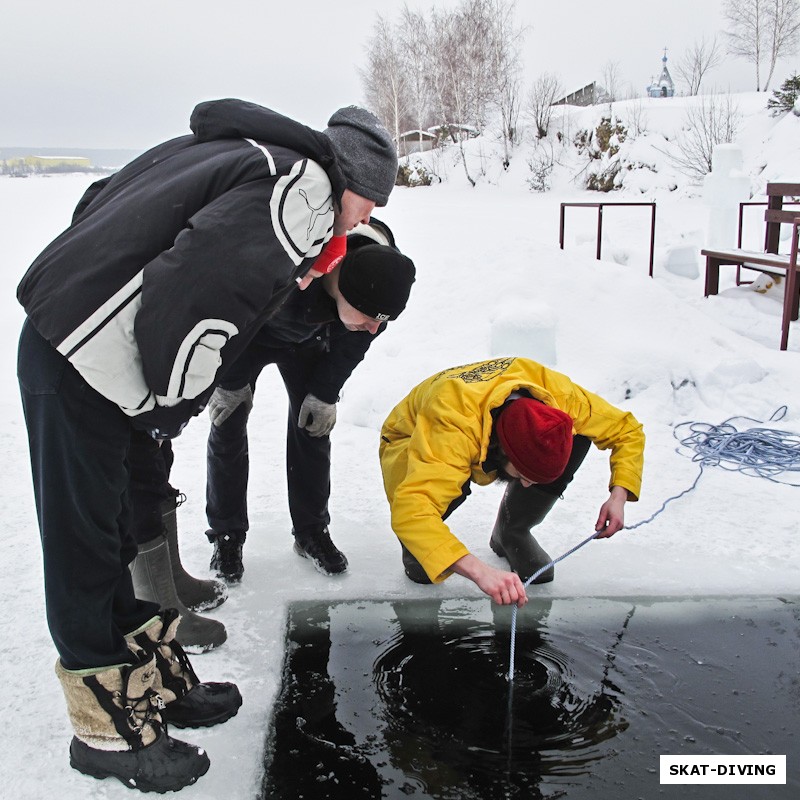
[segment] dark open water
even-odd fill
[[[511,611],[480,600],[302,603],[290,606],[283,685],[266,742],[263,797],[272,800],[365,800],[419,798],[492,800],[502,798],[704,798],[726,800],[787,800],[800,795],[800,602],[798,598],[751,598],[631,599],[599,598],[532,600],[518,615],[514,686],[507,682]],[[787,785],[735,786],[659,785],[659,758],[663,754],[705,755],[787,754]]]

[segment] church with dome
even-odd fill
[[[646,91],[648,96],[654,98],[674,96],[674,84],[667,66],[666,47],[662,59],[662,67],[660,77],[656,80],[652,80]]]

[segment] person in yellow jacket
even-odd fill
[[[544,518],[571,481],[593,442],[601,450],[610,449],[609,497],[602,505],[595,526],[599,538],[609,537],[624,527],[624,502],[637,500],[640,492],[645,438],[641,424],[631,415],[576,384],[566,376],[524,357],[508,357],[451,368],[438,373],[419,384],[391,411],[382,428],[379,453],[385,489],[391,510],[392,526],[402,545],[406,575],[417,583],[438,583],[453,573],[469,578],[497,603],[524,605],[527,599],[522,582],[552,560],[529,531]],[[513,572],[496,569],[474,556],[449,529],[444,520],[469,496],[471,482],[485,486],[499,479],[508,483],[489,542],[493,552],[508,560]],[[537,578],[537,584],[553,580],[553,567]]]

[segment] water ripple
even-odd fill
[[[390,731],[409,734],[429,749],[446,751],[449,759],[459,752],[466,766],[471,754],[480,754],[480,761],[485,769],[509,768],[543,774],[574,775],[587,773],[592,762],[602,755],[600,745],[628,727],[618,710],[618,698],[601,679],[598,671],[583,668],[597,662],[598,653],[585,646],[583,658],[567,657],[561,649],[536,634],[521,637],[515,681],[511,687],[507,680],[507,637],[498,636],[489,625],[456,637],[426,635],[424,645],[412,631],[395,634],[373,665],[373,680],[383,703],[385,720]],[[575,651],[575,642],[569,642],[571,653]]]

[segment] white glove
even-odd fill
[[[335,425],[337,412],[336,405],[324,402],[309,393],[305,398],[301,406],[298,418],[298,426],[305,429],[312,437],[321,437],[329,434]]]
[[[208,402],[209,415],[213,426],[219,427],[242,403],[246,406],[248,414],[253,406],[253,396],[251,386],[248,384],[240,389],[234,390],[228,390],[217,387]]]

